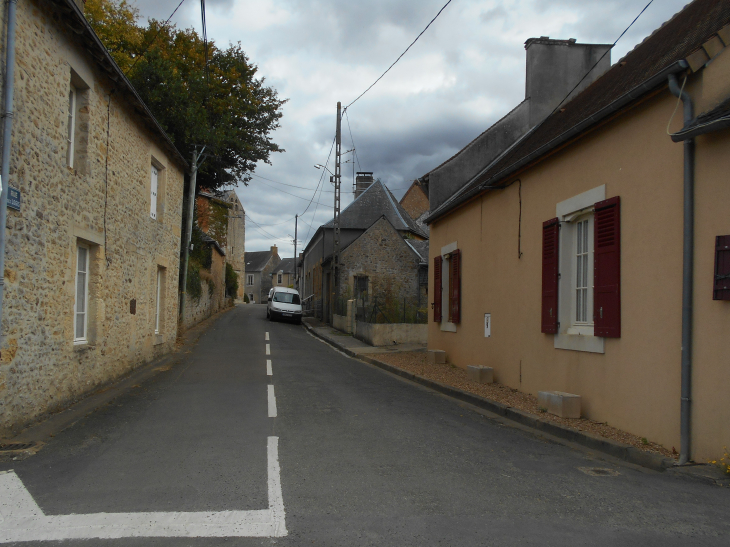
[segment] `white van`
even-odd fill
[[[274,287],[270,293],[267,305],[267,316],[269,320],[279,319],[292,320],[297,323],[301,323],[302,315],[302,309],[300,297],[298,291],[294,289],[281,287]]]

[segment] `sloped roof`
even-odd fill
[[[398,202],[388,188],[380,181],[374,181],[365,191],[340,213],[340,229],[367,229],[382,216],[386,217],[395,228],[400,231],[406,230],[423,237],[427,237]],[[335,220],[331,220],[322,227],[333,228]]]
[[[226,255],[225,251],[222,249],[218,242],[207,234],[205,233],[204,232],[202,238],[203,242],[212,244],[221,255],[224,256]]]
[[[255,272],[263,270],[270,259],[272,255],[271,251],[249,252],[245,252],[244,255],[245,268],[246,272]]]
[[[410,239],[405,239],[406,243],[420,256],[421,262],[426,263],[428,262],[429,254],[429,240],[424,240],[422,241]]]
[[[702,113],[679,131],[671,136],[673,141],[678,142],[704,134],[718,130],[730,128],[730,98],[709,111]]]
[[[610,113],[606,111],[620,99],[629,96],[632,102],[651,90],[641,88],[645,83],[693,53],[730,21],[730,0],[695,0],[649,36],[591,85],[529,132],[496,160],[429,216],[427,221],[431,222],[489,187],[497,184],[524,164],[524,160],[534,161],[566,142],[572,129],[579,127],[581,133],[594,125]],[[652,87],[666,86],[666,76]]]
[[[275,271],[278,272],[280,271],[284,273],[291,273],[291,274],[295,273],[295,258],[284,258],[276,267]]]

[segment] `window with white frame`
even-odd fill
[[[152,165],[151,168],[151,175],[150,198],[150,217],[153,219],[157,219],[158,197],[158,187],[159,171],[156,166]]]
[[[155,323],[155,334],[160,334],[160,327],[161,323],[160,319],[161,313],[162,293],[163,281],[163,269],[158,267],[157,271],[156,290]]]
[[[571,321],[572,325],[568,332],[579,334],[593,334],[593,214],[582,216],[572,222],[573,240],[573,278],[574,284],[571,291],[573,291]]]
[[[247,274],[247,280],[246,284],[250,286],[252,286],[254,283],[254,278],[253,274]]]
[[[74,308],[75,312],[74,323],[74,344],[80,344],[87,343],[88,314],[88,288],[89,266],[89,247],[78,243],[77,248],[76,275],[75,284],[75,304]]]
[[[73,168],[74,166],[75,129],[76,127],[76,113],[77,91],[75,87],[72,84],[69,89],[68,108],[67,133],[67,140],[68,144],[67,153],[67,166]]]

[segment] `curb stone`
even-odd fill
[[[308,331],[319,338],[331,344],[346,355],[365,362],[451,397],[478,407],[531,428],[609,455],[621,460],[657,471],[662,472],[675,466],[674,460],[655,454],[645,452],[635,447],[557,424],[503,404],[426,378],[406,371],[364,355],[360,355],[344,346],[319,334],[314,328],[303,322]]]

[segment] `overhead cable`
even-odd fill
[[[156,34],[148,44],[143,52],[135,58],[135,60],[128,70],[124,72],[125,75],[130,72],[140,58],[144,57],[151,46],[155,41],[162,31],[168,24],[172,18],[184,2],[186,0],[181,0],[177,7],[175,9],[170,16],[160,28]]]

